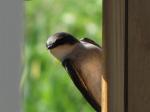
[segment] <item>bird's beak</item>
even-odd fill
[[[52,49],[54,47],[54,43],[56,43],[51,39],[53,38],[49,37],[46,43],[47,50],[48,49]]]
[[[53,44],[46,43],[47,50],[48,49],[52,49],[53,48]]]

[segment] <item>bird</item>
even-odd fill
[[[103,66],[104,59],[103,58],[103,51],[102,47],[92,40],[88,38],[84,38],[79,40],[72,35],[72,34],[65,32],[58,32],[51,36],[50,36],[46,42],[46,46],[47,48],[53,56],[57,58],[62,64],[63,67],[65,68],[76,87],[78,88],[82,95],[87,101],[97,112],[101,112],[101,77],[103,74],[104,73]]]

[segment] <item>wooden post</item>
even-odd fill
[[[108,112],[108,82],[105,77],[104,75],[102,78],[102,87],[101,85],[102,89],[102,105],[101,103],[102,107],[102,109],[101,107],[102,111],[103,112]]]
[[[102,112],[124,112],[124,53],[125,49],[124,45],[125,35],[125,0],[104,0],[103,3],[103,38],[105,57],[105,65],[106,63],[105,70],[106,75],[102,80]]]
[[[150,0],[130,0],[128,3],[128,47],[128,60],[125,61],[128,61],[128,104],[128,108],[127,112],[150,112],[150,5]]]

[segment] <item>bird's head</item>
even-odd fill
[[[60,33],[57,33],[49,37],[46,43],[46,46],[49,51],[50,49],[50,51],[54,56],[60,60],[63,60],[65,57],[66,56],[74,49],[75,45],[79,42],[75,37],[68,33],[62,32],[58,32]]]

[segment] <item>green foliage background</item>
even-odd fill
[[[45,46],[46,41],[49,36],[55,33],[60,31],[64,31],[68,32],[72,34],[78,38],[88,37],[94,40],[98,43],[101,43],[102,25],[102,0],[32,0],[24,2],[25,6],[25,40],[23,58],[24,65],[24,69],[21,82],[22,93],[23,99],[22,108],[22,112],[94,112],[90,105],[86,102],[80,93],[76,88],[72,82],[64,69],[61,65],[61,63],[57,61],[54,57],[50,55]]]

